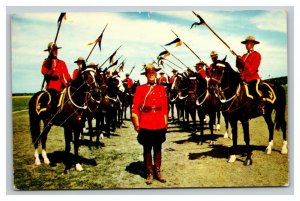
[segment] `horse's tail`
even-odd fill
[[[35,148],[38,148],[36,147],[38,140],[38,138],[40,134],[40,120],[39,116],[36,111],[36,99],[38,95],[39,94],[36,94],[30,99],[29,104],[29,111],[30,125],[30,129],[32,140],[33,145],[34,143]]]
[[[282,129],[286,129],[283,127],[286,127],[285,115],[286,105],[286,94],[285,90],[281,85],[277,85],[277,90],[278,88],[277,95],[277,99],[275,103],[275,108],[276,112],[275,119],[275,129],[278,130],[281,128]]]

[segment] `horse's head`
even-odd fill
[[[96,81],[96,76],[97,72],[96,69],[92,68],[86,68],[85,70],[81,71],[81,74],[83,79],[85,83],[90,89],[93,88],[98,88],[98,83]]]
[[[110,76],[108,83],[108,87],[113,90],[116,90],[116,92],[120,91],[121,92],[125,92],[125,88],[122,81],[120,77],[116,75],[115,75],[111,77]]]

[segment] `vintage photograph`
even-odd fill
[[[289,169],[288,94],[288,11],[283,9],[195,10],[170,9],[163,11],[150,10],[114,12],[110,11],[88,12],[20,12],[10,15],[12,109],[13,191],[130,189],[162,189],[211,188],[286,187],[290,186]]]

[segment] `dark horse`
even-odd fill
[[[247,89],[244,85],[240,77],[240,74],[232,69],[229,63],[224,60],[215,63],[212,68],[212,80],[210,83],[218,92],[220,100],[222,103],[222,110],[228,112],[229,120],[232,130],[232,134],[233,146],[231,147],[230,156],[228,162],[234,162],[236,158],[237,148],[237,125],[238,119],[242,124],[244,135],[244,140],[246,144],[246,154],[247,156],[244,165],[252,165],[252,152],[250,144],[249,125],[249,119],[261,116],[258,109],[258,103],[253,99],[247,95]],[[271,116],[273,109],[276,113],[275,118],[275,127],[277,130],[281,129],[283,134],[283,144],[281,152],[283,154],[287,154],[286,123],[285,117],[286,101],[286,92],[282,86],[274,83],[263,81],[259,88],[263,95],[265,104],[265,111],[263,115],[269,131],[269,144],[266,150],[268,154],[270,154],[273,143],[274,123]]]
[[[200,121],[200,145],[204,140],[204,118],[207,113],[210,117],[209,126],[211,133],[211,143],[213,143],[213,128],[214,120],[216,116],[216,110],[215,108],[216,102],[209,92],[208,87],[208,80],[197,74],[191,71],[187,73],[178,74],[173,84],[172,88],[179,91],[178,100],[184,100],[183,104],[185,113],[185,118],[187,121],[188,126],[189,124],[189,116],[191,116],[193,123],[192,130],[192,134],[196,134],[197,129],[196,122],[196,111],[198,112],[198,116]]]
[[[94,87],[95,81],[93,73],[89,71],[83,71],[77,79],[71,82],[69,86],[64,89],[61,94],[57,94],[56,90],[50,89],[38,92],[32,96],[29,102],[30,129],[31,131],[32,140],[35,150],[34,157],[35,155],[35,164],[40,165],[41,163],[39,158],[38,149],[39,142],[41,141],[42,147],[42,156],[46,164],[50,164],[46,151],[46,146],[47,136],[53,124],[54,125],[64,127],[65,145],[65,173],[68,173],[73,163],[70,157],[71,143],[73,139],[74,145],[74,162],[76,170],[81,171],[83,169],[78,160],[79,137],[84,125],[84,114],[87,107],[86,103],[90,98],[90,91]],[[42,133],[40,129],[40,122],[42,120],[44,125]],[[72,136],[72,131],[74,131],[74,136]]]

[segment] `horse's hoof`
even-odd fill
[[[268,148],[266,148],[265,152],[267,153],[265,154],[271,155],[272,151],[272,149]]]
[[[252,165],[253,162],[252,159],[246,159],[246,161],[244,163],[245,167],[246,166]]]
[[[229,163],[232,163],[236,161],[236,155],[230,155],[230,156],[228,160]]]
[[[50,161],[47,157],[45,160],[44,158],[44,163],[48,165],[50,164]]]
[[[41,164],[40,160],[35,160],[35,165],[39,165],[37,166],[41,165]]]
[[[63,173],[64,174],[70,174],[70,170],[69,169],[65,169]]]
[[[282,154],[287,154],[288,153],[288,149],[286,148],[282,148],[281,153]]]
[[[79,171],[83,171],[83,169],[81,165],[82,164],[77,163],[75,167],[76,170]]]

